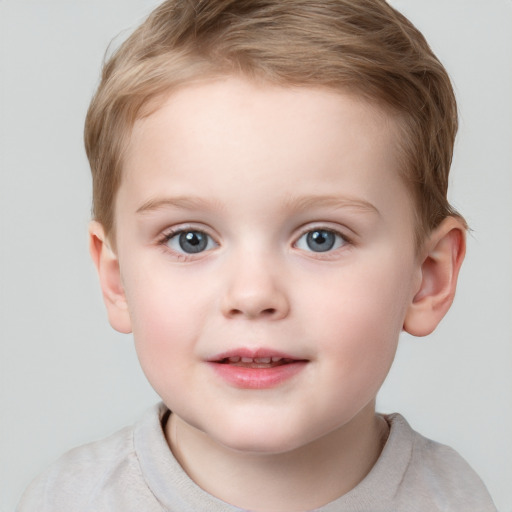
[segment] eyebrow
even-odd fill
[[[166,208],[185,209],[191,210],[202,209],[207,209],[216,210],[220,209],[220,205],[214,202],[197,197],[181,196],[176,197],[166,197],[150,199],[140,206],[136,211],[136,213],[146,213]]]
[[[295,198],[291,197],[286,202],[287,207],[289,207],[297,211],[305,211],[314,208],[326,208],[335,209],[347,208],[357,210],[363,213],[367,212],[376,214],[380,216],[380,213],[376,206],[365,200],[359,198],[339,196],[323,195],[313,196]]]
[[[357,210],[363,213],[367,212],[380,215],[379,210],[370,202],[357,198],[339,196],[319,195],[321,196],[291,197],[285,201],[286,207],[298,212],[305,211],[315,208],[329,208],[335,210],[345,208]],[[135,211],[142,214],[166,208],[195,210],[199,209],[218,210],[222,209],[221,204],[197,197],[181,196],[173,197],[154,198],[147,201]]]

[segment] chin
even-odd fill
[[[255,424],[233,425],[228,428],[223,428],[221,432],[207,432],[207,434],[219,444],[231,450],[242,453],[268,455],[275,455],[289,452],[308,444],[314,440],[316,436],[310,435],[306,432],[297,432],[291,430],[291,425],[278,424],[274,421],[263,424]]]
[[[292,443],[288,438],[278,438],[270,439],[267,437],[262,436],[261,438],[244,438],[235,440],[231,439],[220,443],[225,447],[234,451],[247,454],[272,455],[276,455],[286,453],[300,447],[303,443]]]

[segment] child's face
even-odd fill
[[[320,89],[275,87],[231,78],[183,88],[151,116],[136,123],[125,161],[123,181],[116,202],[116,243],[130,320],[120,329],[132,329],[142,367],[154,388],[177,417],[221,443],[236,449],[266,452],[287,451],[305,444],[347,424],[370,408],[392,362],[406,313],[416,293],[421,276],[414,245],[413,207],[406,187],[399,176],[393,123],[384,114],[351,96]]]

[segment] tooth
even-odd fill
[[[270,363],[272,358],[270,357],[262,357],[260,358],[256,358],[253,360],[257,363]]]
[[[236,363],[240,362],[240,357],[236,356],[232,357],[229,357],[229,362],[232,363]]]
[[[251,363],[253,362],[253,358],[246,357],[242,357],[241,360],[244,363]]]
[[[276,362],[281,360],[283,358],[279,357],[273,357],[271,358],[272,362]]]

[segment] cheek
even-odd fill
[[[172,376],[186,371],[193,358],[195,342],[201,335],[201,318],[205,316],[205,310],[195,287],[183,285],[164,273],[154,273],[160,276],[158,280],[152,276],[131,275],[126,291],[136,349],[142,367],[148,379],[157,391],[164,381],[172,380]]]
[[[326,275],[322,281],[317,281],[315,286],[308,294],[308,299],[318,313],[321,320],[326,321],[335,328],[346,329],[352,329],[362,332],[374,332],[385,338],[400,331],[408,302],[409,292],[409,277],[410,272],[407,265],[393,264],[381,260],[373,263],[367,263],[363,261],[359,264],[348,267],[335,274]]]
[[[329,355],[337,363],[340,373],[352,376],[348,380],[357,384],[360,378],[370,379],[374,376],[379,385],[387,373],[394,357],[408,302],[407,267],[380,260],[374,264],[355,267],[331,280],[323,293],[318,289],[311,294],[310,299],[315,306],[316,329],[324,334],[318,338],[323,352]]]

